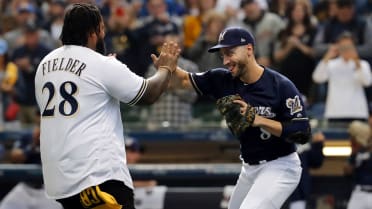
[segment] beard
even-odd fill
[[[99,54],[105,55],[106,53],[106,48],[104,40],[101,38],[100,37],[97,41],[96,46],[96,52],[101,53]]]
[[[236,71],[232,76],[236,78],[242,77],[245,73],[246,64],[242,63],[243,62],[240,62],[236,63]]]

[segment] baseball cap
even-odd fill
[[[8,46],[7,42],[3,39],[0,39],[0,55],[4,55],[7,51],[8,50]]]
[[[253,35],[248,31],[247,30],[240,27],[228,27],[221,32],[219,36],[218,44],[208,49],[208,52],[212,53],[218,51],[222,48],[240,46],[250,44],[255,45],[255,41]]]
[[[352,121],[348,128],[348,131],[351,137],[354,137],[357,142],[363,146],[367,146],[369,142],[369,140],[371,136],[371,132],[370,127],[368,124],[369,123],[358,121]]]
[[[143,151],[142,147],[138,141],[138,140],[132,137],[128,136],[126,136],[125,139],[125,146],[126,150],[136,151],[137,152],[141,152]]]
[[[35,7],[30,3],[23,2],[25,3],[21,3],[18,7],[17,9],[18,13],[24,13],[22,12],[30,13],[34,13],[35,11]]]

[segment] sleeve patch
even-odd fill
[[[303,107],[301,103],[300,98],[297,94],[294,98],[287,98],[286,101],[286,106],[290,111],[290,115],[293,115],[302,111],[303,109]]]

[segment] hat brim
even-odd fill
[[[223,44],[219,44],[217,45],[216,45],[208,49],[208,50],[209,53],[213,53],[218,51],[222,48],[230,47],[237,46],[235,45],[229,45]]]
[[[249,43],[241,43],[239,44],[219,44],[212,47],[208,49],[209,54],[210,53],[213,53],[218,51],[222,48],[233,47],[241,46],[251,44]]]

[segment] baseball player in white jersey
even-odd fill
[[[156,74],[147,80],[133,73],[113,56],[104,56],[104,24],[98,8],[90,4],[74,4],[66,10],[61,38],[63,46],[51,52],[39,64],[35,78],[35,91],[37,100],[41,113],[41,153],[43,176],[47,196],[60,202],[65,209],[90,208],[99,209],[134,208],[133,197],[133,187],[131,177],[127,167],[122,123],[119,105],[119,101],[132,105],[138,102],[151,104],[156,100],[167,86],[172,73],[175,69],[179,52],[178,44],[172,43],[165,43],[159,57],[161,61]]]

